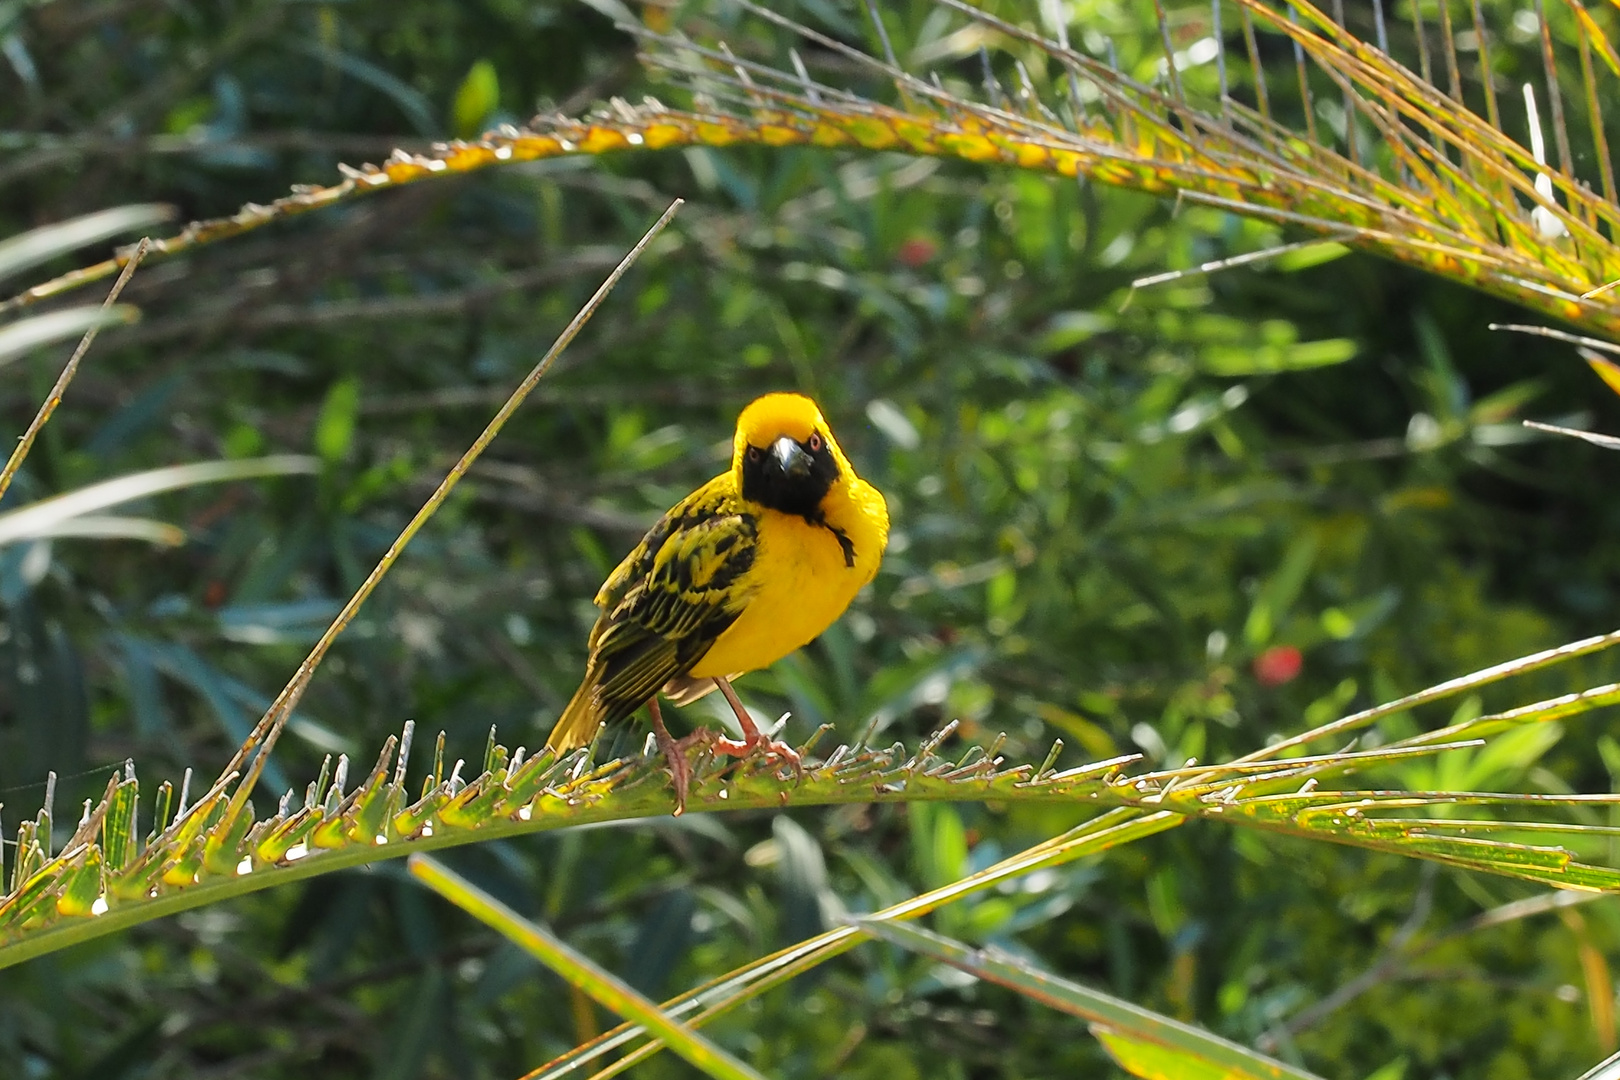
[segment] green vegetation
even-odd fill
[[[1603,449],[1524,428],[1524,418],[1620,433],[1620,404],[1565,343],[1488,329],[1553,316],[1599,336],[1620,327],[1620,264],[1603,118],[1617,11],[1548,5],[1546,43],[1563,87],[1556,114],[1545,90],[1539,7],[1350,7],[1354,51],[1315,8],[1224,4],[1218,64],[1210,8],[1094,0],[987,8],[1004,26],[935,0],[878,5],[781,5],[810,35],[727,0],[678,7],[494,3],[0,4],[0,238],[0,312],[0,410],[21,434],[86,328],[103,328],[0,505],[0,1073],[22,1077],[519,1077],[615,1028],[604,1001],[662,1001],[677,1020],[715,1017],[631,1074],[874,1078],[1241,1075],[1366,1080],[1573,1078],[1617,1047],[1616,986],[1620,744],[1609,732],[1620,668],[1608,637],[1449,687],[1443,682],[1614,629],[1620,523]],[[897,532],[877,583],[821,641],[738,688],[823,763],[801,780],[710,762],[683,818],[639,728],[609,733],[586,763],[534,754],[578,680],[596,585],[660,511],[722,466],[737,409],[765,389],[813,393],[863,473],[887,493]],[[601,283],[677,197],[687,200],[398,558],[306,684],[288,682],[414,515]],[[67,273],[146,233],[159,240],[113,306]],[[1135,288],[1133,281],[1289,244],[1277,255]],[[437,149],[540,112],[577,117]],[[1310,66],[1311,108],[1302,108],[1289,10]],[[671,718],[722,724],[713,697]],[[423,881],[516,936],[512,942],[438,897]],[[1524,83],[1539,97],[1542,131],[1526,127]],[[683,133],[630,148],[656,122]]]

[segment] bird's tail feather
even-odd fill
[[[559,755],[586,744],[594,737],[599,723],[599,709],[592,692],[593,688],[590,679],[585,679],[564,710],[547,740],[547,747]]]

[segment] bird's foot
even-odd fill
[[[654,720],[654,737],[670,771],[675,798],[675,805],[672,816],[681,816],[684,812],[692,775],[692,766],[688,752],[690,747],[707,743],[712,737],[712,732],[701,728],[678,740],[672,737],[663,723],[655,698],[650,704]]]
[[[745,733],[744,739],[736,740],[723,736],[715,737],[709,748],[715,753],[742,758],[761,752],[768,760],[774,758],[791,766],[797,778],[802,779],[804,772],[801,754],[788,743],[772,738],[756,729],[750,733]]]
[[[715,682],[733,710],[743,735],[741,741],[718,735],[711,745],[713,752],[741,758],[750,756],[762,747],[768,760],[773,757],[790,764],[798,780],[802,781],[804,773],[801,755],[793,746],[770,737],[787,721],[789,714],[783,714],[770,735],[761,732],[727,680],[723,678],[715,678]]]

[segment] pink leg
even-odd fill
[[[758,728],[726,678],[715,677],[714,681],[731,706],[742,729],[743,738],[740,742],[723,737],[717,738],[712,745],[715,752],[740,757],[748,756],[763,746],[767,757],[777,757],[787,762],[802,776],[803,770],[801,757],[793,747],[784,742],[768,739]]]
[[[656,694],[647,703],[653,724],[655,739],[669,766],[676,802],[673,816],[680,816],[684,811],[691,774],[691,766],[686,754],[686,744],[673,738],[664,723]]]

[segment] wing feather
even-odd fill
[[[665,515],[611,575],[596,598],[603,611],[591,635],[586,680],[598,709],[598,720],[612,722],[631,714],[671,679],[687,674],[740,613],[752,594],[746,578],[756,551],[757,522],[732,491],[728,474],[711,481]]]

